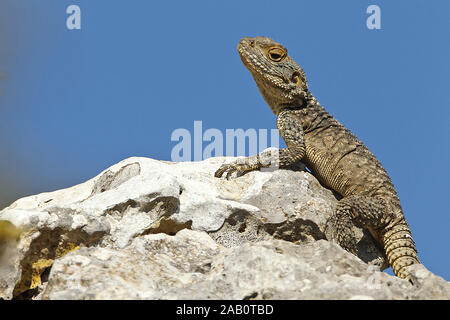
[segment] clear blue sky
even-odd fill
[[[261,97],[250,75],[241,63],[236,50],[238,40],[244,36],[266,35],[285,45],[294,59],[304,67],[313,94],[339,121],[351,129],[379,158],[392,177],[417,244],[420,258],[430,270],[450,281],[449,229],[450,225],[448,195],[450,176],[450,42],[450,1],[331,1],[200,1],[88,0],[0,0],[0,70],[3,76],[0,86],[0,207],[6,206],[16,198],[70,186],[87,180],[114,163],[131,156],[142,156],[168,160],[175,143],[170,141],[172,130],[179,128],[193,129],[193,120],[203,120],[203,128],[216,128],[224,132],[228,128],[275,128],[275,118]],[[80,5],[82,12],[82,30],[69,31],[66,27],[66,8],[72,4]],[[366,26],[366,9],[371,3],[381,7],[381,30],[368,30]]]

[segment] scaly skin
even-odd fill
[[[406,268],[413,264],[420,263],[410,229],[404,217],[397,193],[387,173],[380,163],[363,143],[325,110],[309,92],[306,77],[301,67],[287,54],[287,50],[281,45],[266,37],[242,38],[237,48],[242,61],[252,75],[263,97],[277,117],[277,127],[288,148],[279,149],[278,157],[266,152],[247,158],[245,162],[241,161],[223,165],[216,171],[215,176],[220,178],[226,171],[228,180],[233,172],[244,173],[271,165],[286,167],[301,159],[322,184],[335,191],[343,197],[338,203],[334,214],[331,218],[333,238],[345,249],[356,254],[356,244],[350,230],[354,223],[368,229],[377,242],[383,247],[389,262],[398,277],[407,279],[411,278]]]

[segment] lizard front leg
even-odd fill
[[[287,148],[283,148],[274,153],[270,150],[265,151],[253,156],[228,164],[222,165],[215,173],[215,177],[220,177],[227,171],[226,179],[230,179],[232,173],[236,172],[242,174],[265,167],[273,166],[278,168],[288,166],[303,158],[305,154],[304,132],[302,127],[292,110],[283,110],[278,114],[277,121],[277,126],[280,134],[287,146]]]

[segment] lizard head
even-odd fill
[[[289,56],[285,47],[266,37],[261,37],[249,38],[247,37],[240,40],[238,46],[238,51],[243,63],[252,75],[262,95],[274,113],[277,114],[284,107],[299,107],[303,105],[308,88],[307,81],[303,69]]]

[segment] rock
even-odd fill
[[[446,299],[450,297],[448,283],[420,266],[412,270],[414,285],[379,271],[387,266],[385,258],[367,232],[356,226],[353,231],[358,245],[358,258],[327,240],[326,227],[338,198],[300,166],[287,170],[252,172],[229,181],[215,178],[213,173],[224,161],[233,161],[233,158],[213,158],[200,162],[173,163],[145,158],[129,158],[107,169],[89,181],[70,188],[22,198],[0,212],[0,221],[12,226],[12,231],[20,230],[20,238],[14,237],[0,243],[0,298],[65,299],[376,299]]]
[[[204,232],[183,229],[174,236],[163,234],[146,235],[135,239],[127,248],[114,250],[109,248],[94,247],[77,250],[55,261],[50,272],[48,283],[41,297],[43,299],[247,299],[442,299],[448,298],[450,285],[443,280],[436,277],[432,283],[433,289],[429,291],[429,285],[412,286],[408,282],[379,271],[375,271],[369,266],[356,257],[348,253],[335,244],[324,240],[296,245],[290,242],[275,239],[253,243],[249,242],[242,245],[229,248],[218,245]]]

